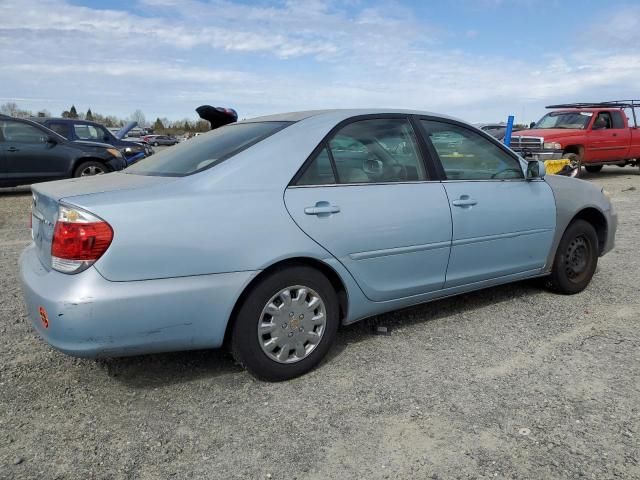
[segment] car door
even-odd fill
[[[615,111],[613,112],[599,112],[593,121],[591,128],[587,133],[587,144],[585,148],[585,161],[612,161],[625,159],[629,148],[629,144],[630,138],[626,129],[618,127],[621,125],[617,116],[615,124],[612,115],[620,113]]]
[[[4,140],[1,145],[5,159],[7,180],[28,183],[40,180],[46,180],[65,177],[70,167],[67,153],[64,146],[53,142],[49,142],[49,136],[46,130],[25,122],[14,120],[0,120],[0,126]]]
[[[385,301],[437,290],[443,288],[451,241],[451,214],[444,188],[440,182],[430,180],[412,124],[407,117],[385,118],[360,118],[343,123],[320,145],[285,191],[285,203],[290,214],[299,227],[334,256],[347,268],[368,298],[374,301]]]
[[[443,177],[443,182],[451,207],[453,226],[451,255],[446,275],[445,289],[515,274],[536,273],[543,268],[552,243],[556,221],[555,201],[550,187],[542,180],[525,181],[521,163],[513,153],[505,149],[496,141],[459,123],[424,118],[420,122],[430,146],[439,159]]]

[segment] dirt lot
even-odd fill
[[[38,339],[25,315],[17,275],[17,257],[29,240],[29,191],[0,193],[0,478],[79,479],[97,478],[378,479],[564,478],[623,479],[640,478],[640,259],[635,245],[640,237],[640,176],[636,169],[611,167],[586,178],[609,189],[620,215],[616,249],[600,261],[598,272],[587,291],[572,297],[554,296],[527,282],[500,287],[391,314],[344,329],[328,361],[307,376],[283,384],[260,383],[238,368],[225,352],[191,352],[99,361],[73,359],[57,352]],[[390,336],[373,335],[371,325],[377,322],[391,327]]]

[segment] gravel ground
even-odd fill
[[[28,217],[30,197],[27,190],[0,192],[0,478],[79,479],[99,478],[350,479],[555,478],[640,479],[640,299],[640,257],[628,249],[640,236],[640,177],[636,169],[611,167],[585,178],[608,188],[621,215],[616,249],[601,260],[594,280],[584,293],[570,297],[552,295],[527,282],[491,289],[390,314],[343,329],[329,359],[305,377],[279,384],[260,383],[238,368],[223,351],[189,352],[97,361],[74,359],[53,350],[38,338],[26,317],[17,278],[17,258],[29,239]],[[389,326],[391,334],[383,337],[371,333],[373,324]]]

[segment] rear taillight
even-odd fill
[[[58,218],[54,228],[51,250],[52,258],[52,268],[63,273],[77,273],[86,269],[102,256],[109,246],[113,238],[113,230],[108,223],[90,213],[80,209],[61,205],[59,209]]]

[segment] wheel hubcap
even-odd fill
[[[282,289],[269,300],[261,312],[258,328],[258,339],[263,352],[271,359],[279,363],[295,363],[307,357],[320,343],[326,327],[326,311],[324,303],[319,294],[312,289],[304,286],[297,285]]]
[[[81,175],[82,176],[90,176],[95,175],[104,174],[104,170],[100,167],[96,166],[89,166],[82,170]]]
[[[572,240],[568,247],[565,257],[565,269],[567,276],[571,281],[578,282],[582,281],[587,272],[587,268],[589,264],[590,256],[590,246],[584,236],[579,236]]]

